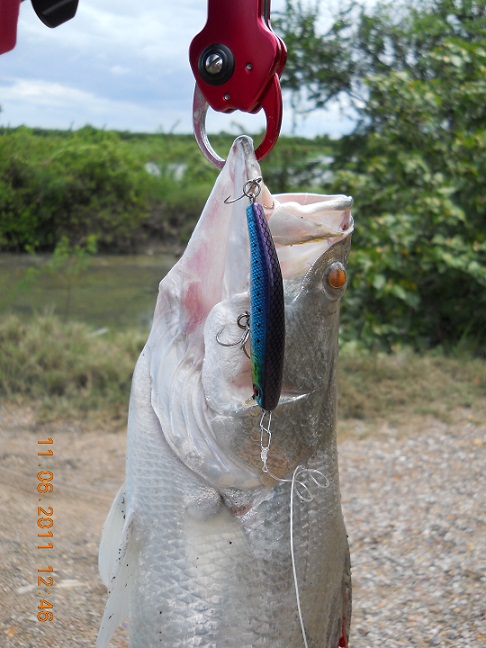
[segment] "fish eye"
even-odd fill
[[[333,300],[339,299],[345,291],[347,279],[346,268],[341,262],[338,261],[331,263],[324,273],[323,284],[324,289],[328,297]]]
[[[346,281],[346,273],[344,268],[339,264],[333,264],[327,276],[327,280],[329,285],[333,288],[342,288]]]

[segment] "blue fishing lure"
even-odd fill
[[[283,284],[281,270],[273,240],[262,205],[252,200],[246,211],[250,245],[250,316],[249,321],[250,343],[250,356],[254,397],[259,406],[265,411],[271,412],[277,406],[281,392],[285,341],[285,322]]]

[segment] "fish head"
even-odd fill
[[[241,315],[249,311],[250,252],[246,218],[248,199],[243,193],[246,182],[262,176],[251,140],[242,136],[236,140],[183,256],[160,284],[153,325],[146,349],[150,356],[151,402],[169,446],[186,465],[217,487],[251,488],[265,483],[261,460],[261,410],[254,402],[250,361],[238,341],[242,338]],[[339,302],[346,285],[346,265],[353,226],[350,197],[309,194],[273,195],[264,187],[257,199],[264,207],[281,266],[284,288],[286,333],[282,396],[273,414],[272,453],[275,471],[282,477],[317,450],[322,439],[333,434],[335,410],[335,368],[339,319]],[[323,420],[324,402],[329,405]]]

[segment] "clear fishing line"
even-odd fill
[[[314,498],[307,485],[301,480],[297,480],[297,475],[303,473],[311,479],[317,487],[323,489],[329,487],[329,481],[325,475],[320,471],[316,469],[312,469],[299,465],[294,470],[291,480],[280,480],[283,481],[291,481],[290,506],[290,546],[293,576],[297,607],[302,636],[305,648],[308,648],[308,644],[303,617],[298,582],[295,556],[294,539],[294,492],[296,492],[300,500],[306,502],[311,502]],[[307,493],[307,498],[298,490],[297,484],[304,488]],[[316,475],[324,479],[324,483],[319,482]]]
[[[308,644],[305,629],[301,607],[300,595],[299,590],[296,567],[294,544],[293,523],[293,515],[294,511],[293,502],[293,497],[297,472],[304,467],[298,466],[293,473],[291,482],[290,505],[290,546],[293,577],[298,613],[302,636],[305,648],[308,648]]]
[[[271,418],[271,412],[263,411],[260,423],[262,471],[268,474],[278,482],[282,483],[286,482],[291,483],[290,496],[290,510],[289,514],[290,532],[290,548],[293,579],[299,620],[304,646],[304,648],[308,648],[308,644],[302,611],[296,564],[294,540],[294,493],[296,493],[298,498],[303,502],[310,503],[314,498],[309,487],[303,480],[307,476],[318,488],[323,489],[329,487],[329,480],[322,472],[317,469],[313,469],[299,464],[293,471],[291,479],[284,479],[276,476],[268,469],[267,460],[271,442],[272,434],[270,430]],[[265,419],[268,415],[268,421],[265,427]],[[263,441],[266,434],[266,443]],[[325,481],[319,481],[320,478]]]

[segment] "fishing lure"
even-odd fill
[[[243,195],[235,200],[226,199],[226,203],[235,202],[246,196],[250,201],[246,211],[250,248],[250,312],[245,312],[238,317],[237,323],[244,331],[240,339],[233,343],[225,343],[220,338],[221,330],[215,338],[223,346],[239,346],[246,352],[246,342],[250,339],[250,357],[254,398],[263,411],[260,428],[271,437],[270,429],[271,413],[278,403],[282,384],[285,338],[285,323],[283,281],[279,262],[274,243],[262,205],[254,201],[261,192],[262,177],[247,182],[243,189]],[[269,418],[266,426],[264,418]]]
[[[273,240],[262,205],[255,202],[255,194],[247,190],[246,194],[251,198],[246,213],[250,244],[250,312],[249,316],[250,352],[254,397],[259,406],[266,412],[270,412],[277,406],[281,392],[285,337],[285,326],[283,284],[281,270]]]

